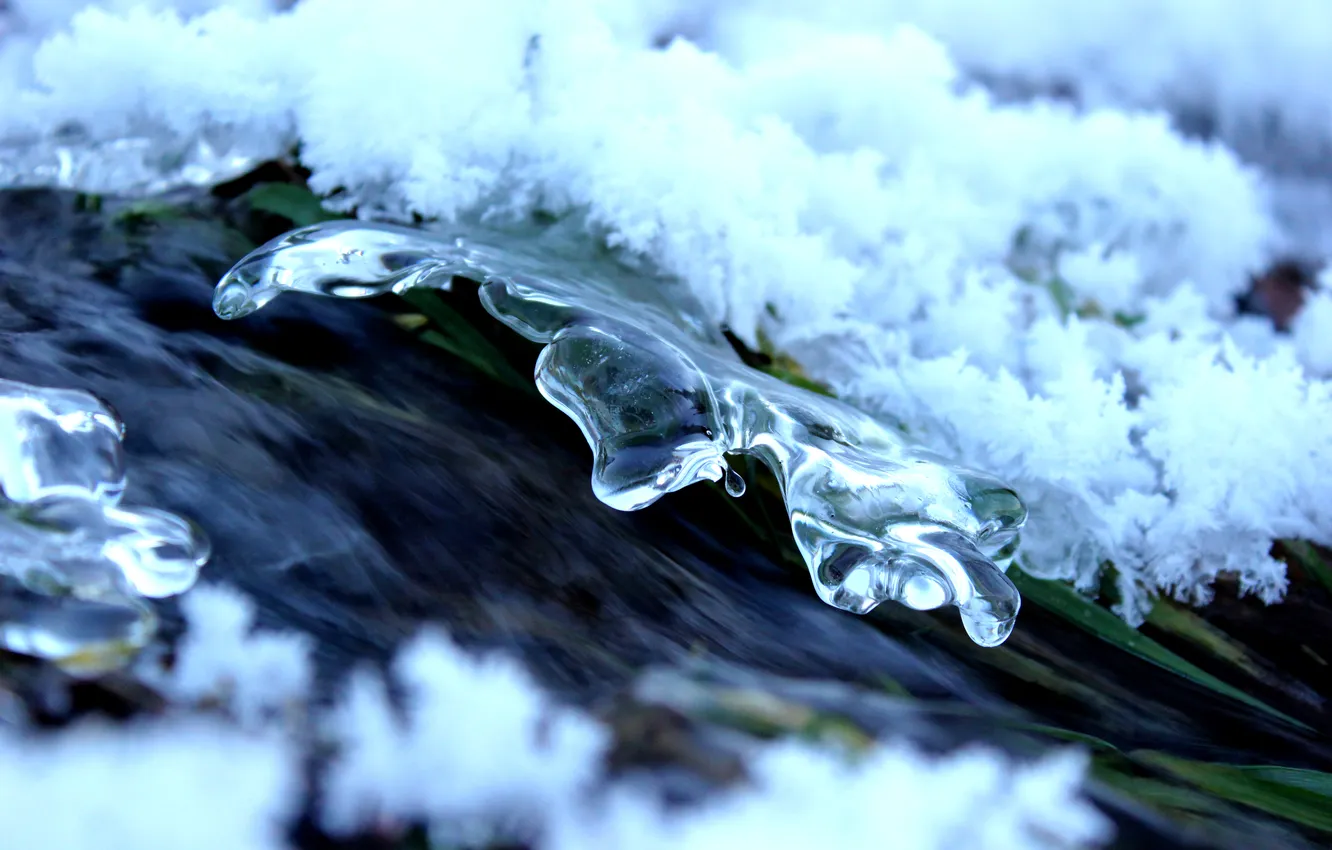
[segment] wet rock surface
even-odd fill
[[[1104,644],[1031,605],[1010,644],[994,651],[973,647],[957,625],[895,606],[863,619],[827,607],[811,593],[803,566],[770,537],[737,521],[720,486],[694,489],[632,515],[606,509],[590,491],[588,450],[574,425],[531,393],[504,386],[444,352],[424,345],[393,316],[410,308],[395,299],[354,304],[287,298],[243,322],[222,322],[210,309],[213,286],[230,265],[269,233],[233,201],[203,196],[171,199],[170,215],[110,201],[95,211],[73,193],[0,191],[0,378],[91,391],[111,404],[126,424],[131,491],[145,502],[193,518],[208,532],[215,553],[201,580],[233,584],[257,599],[261,624],[313,634],[325,685],[357,661],[382,661],[423,623],[442,623],[463,644],[515,653],[558,695],[606,714],[617,736],[613,771],[682,769],[694,779],[681,796],[741,779],[744,766],[715,753],[717,718],[694,713],[703,703],[654,698],[651,683],[699,684],[700,692],[761,693],[866,736],[904,734],[937,751],[980,739],[1033,755],[1050,742],[1032,724],[1053,724],[1112,740],[1121,749],[1157,747],[1221,762],[1267,758],[1324,770],[1330,762],[1322,686],[1270,686],[1259,694],[1306,725],[1306,731],[1225,702],[1137,658],[1106,660]],[[1114,791],[1097,792],[1119,824],[1118,846],[1313,847],[1308,833],[1228,808],[1184,829]],[[46,722],[100,706],[84,686],[63,703],[41,665],[12,659],[2,668],[6,686]],[[112,678],[106,705],[133,711],[136,689]],[[180,628],[169,601],[161,604],[167,640]],[[537,346],[510,340],[512,356],[535,358]],[[1315,618],[1327,603],[1321,595],[1297,610]],[[764,734],[805,733],[779,727]]]

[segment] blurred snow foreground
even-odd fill
[[[1107,837],[1107,822],[1078,795],[1085,760],[1070,752],[1023,764],[981,748],[933,758],[902,744],[883,744],[849,762],[845,756],[794,743],[766,746],[750,760],[751,786],[716,796],[699,808],[670,812],[646,789],[602,784],[600,763],[609,742],[608,730],[588,716],[554,707],[518,666],[500,658],[471,659],[442,634],[424,634],[401,652],[394,671],[405,697],[405,711],[391,709],[383,680],[366,670],[354,675],[341,703],[322,715],[304,702],[311,681],[310,646],[301,636],[252,631],[252,604],[234,591],[205,585],[183,598],[189,630],[172,673],[145,674],[177,703],[170,716],[130,727],[86,726],[48,738],[20,738],[0,730],[0,825],[7,848],[138,848],[199,845],[260,850],[285,846],[284,831],[297,810],[302,759],[295,732],[312,712],[321,737],[338,747],[317,818],[334,836],[389,829],[408,822],[428,822],[442,846],[485,844],[485,836],[520,837],[542,848],[725,848],[739,846],[881,848],[890,827],[892,848],[930,850],[965,846],[985,850],[1064,849],[1095,846]],[[186,707],[206,702],[226,706],[228,719],[191,713]]]
[[[1013,483],[1032,507],[1024,562],[1032,573],[1094,587],[1104,563],[1117,569],[1124,617],[1137,623],[1157,592],[1203,603],[1217,574],[1237,574],[1241,589],[1273,602],[1285,591],[1285,566],[1268,555],[1275,537],[1332,543],[1332,476],[1330,294],[1317,291],[1290,336],[1235,310],[1235,298],[1278,251],[1317,252],[1327,228],[1309,199],[1332,190],[1312,177],[1292,196],[1289,173],[1266,176],[1224,143],[1259,163],[1313,161],[1332,147],[1332,111],[1312,81],[1332,75],[1332,7],[1311,1],[1205,4],[1189,1],[1082,4],[1076,15],[1051,0],[994,6],[979,2],[687,2],[683,0],[529,0],[493,5],[435,0],[306,0],[283,12],[261,0],[94,3],[11,0],[0,115],[0,182],[57,181],[92,189],[144,188],[151,173],[198,180],[298,143],[314,187],[368,217],[549,213],[583,216],[591,233],[686,280],[715,317],[753,344],[761,332],[850,400],[899,420],[924,442]],[[1033,96],[1002,102],[972,79],[1019,91],[1073,90],[1084,106]],[[1166,114],[1133,110],[1161,106],[1221,134],[1209,143],[1184,138]]]

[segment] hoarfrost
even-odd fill
[[[1310,80],[1325,77],[1332,13],[1301,0],[1258,6],[1227,4],[1234,16],[1188,0],[1151,4],[1157,25],[1144,32],[1137,4],[1093,3],[1072,17],[1044,0],[1028,0],[1000,14],[977,2],[720,4],[570,0],[484,6],[468,2],[306,0],[287,13],[225,7],[186,19],[171,11],[87,9],[13,68],[24,89],[0,115],[0,135],[48,139],[71,126],[89,143],[108,145],[130,133],[174,150],[203,141],[271,152],[298,138],[315,187],[367,216],[553,213],[581,218],[594,234],[683,278],[711,313],[752,343],[761,331],[863,406],[896,414],[936,447],[1015,482],[1032,505],[1028,564],[1033,572],[1093,587],[1101,563],[1115,563],[1131,619],[1160,591],[1202,600],[1218,572],[1238,573],[1243,589],[1276,599],[1285,571],[1265,553],[1273,537],[1289,533],[1332,544],[1332,530],[1309,506],[1329,503],[1327,430],[1328,401],[1309,324],[1325,325],[1316,301],[1300,332],[1302,361],[1289,361],[1286,342],[1234,314],[1233,300],[1289,233],[1290,209],[1274,216],[1266,179],[1222,142],[1268,163],[1251,141],[1269,113],[1300,150],[1322,150],[1332,126]],[[1198,303],[1166,337],[1153,332],[1163,306],[1190,292]],[[972,73],[1039,84],[1003,102],[976,85]],[[1183,135],[1160,107],[1185,124],[1203,111],[1219,130],[1208,142]],[[1282,485],[1202,486],[1217,470],[1233,481],[1255,473]],[[1294,403],[1274,433],[1273,409]],[[1058,92],[1060,82],[1074,86],[1080,106]],[[1205,409],[1225,426],[1201,427]]]

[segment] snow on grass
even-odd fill
[[[1065,752],[1028,765],[1018,765],[982,748],[940,757],[927,756],[904,744],[883,745],[851,765],[800,744],[773,744],[753,762],[755,789],[722,795],[684,818],[667,813],[644,799],[627,794],[616,795],[609,815],[589,822],[559,818],[549,846],[563,850],[592,846],[652,850],[676,847],[703,850],[750,846],[787,850],[822,847],[873,850],[887,846],[900,850],[944,850],[959,847],[993,850],[1095,847],[1109,838],[1108,823],[1075,793],[1087,763],[1081,756]]]
[[[189,847],[204,850],[274,850],[286,846],[284,832],[292,815],[300,776],[293,746],[276,737],[246,734],[217,719],[177,718],[120,725],[85,722],[73,729],[22,736],[0,729],[0,835],[7,850],[143,850],[147,848]]]
[[[963,845],[981,850],[1062,850],[1098,846],[1109,838],[1109,823],[1081,794],[1087,760],[1074,749],[1057,751],[1036,762],[1019,763],[996,751],[974,748],[943,756],[929,756],[902,742],[885,742],[849,761],[845,755],[796,743],[758,744],[750,765],[754,784],[720,793],[700,808],[666,809],[647,785],[606,781],[601,764],[611,733],[601,722],[579,711],[556,705],[515,662],[499,656],[473,657],[438,631],[426,631],[401,651],[392,670],[403,702],[391,703],[383,678],[365,669],[352,675],[342,698],[333,709],[306,708],[315,717],[318,743],[334,748],[317,817],[335,835],[391,834],[410,823],[428,823],[437,840],[521,837],[540,850],[598,847],[640,850],[745,846],[879,848],[888,829],[899,850],[940,850]],[[305,735],[253,707],[307,698],[311,672],[303,635],[250,631],[253,603],[236,591],[202,586],[184,596],[187,632],[164,692],[176,699],[165,717],[118,724],[86,722],[61,731],[0,730],[0,829],[6,848],[116,849],[157,847],[278,848],[304,799],[300,781]],[[216,703],[199,711],[201,695]]]
[[[1277,600],[1285,587],[1284,566],[1266,556],[1271,540],[1286,534],[1332,543],[1321,507],[1332,495],[1325,367],[1329,313],[1317,296],[1292,340],[1234,312],[1233,301],[1289,232],[1271,209],[1268,180],[1221,143],[1183,137],[1166,114],[1135,111],[1141,105],[1212,116],[1233,142],[1245,126],[1274,126],[1308,148],[1332,131],[1312,80],[1332,58],[1328,12],[1299,0],[1255,6],[1226,2],[1230,17],[1201,2],[1081,4],[1076,15],[1045,0],[995,7],[967,0],[927,3],[526,0],[498,5],[446,0],[305,0],[288,13],[226,7],[187,18],[169,10],[89,8],[49,35],[24,68],[30,83],[0,111],[0,138],[76,124],[94,141],[146,134],[179,151],[199,137],[272,153],[298,140],[314,186],[369,216],[551,213],[581,216],[596,236],[684,278],[716,318],[753,343],[761,330],[850,399],[901,420],[915,435],[970,464],[1010,478],[1032,505],[1025,563],[1032,572],[1092,587],[1106,562],[1120,571],[1124,615],[1135,622],[1158,592],[1204,601],[1217,574],[1237,573],[1243,590]],[[1000,103],[967,72],[1077,86],[1084,106],[1036,97]]]
[[[1087,760],[1071,749],[1025,765],[983,747],[935,758],[898,741],[882,744],[852,761],[842,754],[795,743],[762,746],[751,761],[753,785],[722,792],[697,809],[668,809],[643,785],[602,785],[600,762],[608,741],[608,729],[585,715],[556,707],[513,662],[497,657],[472,659],[439,633],[425,633],[401,653],[396,674],[406,693],[406,712],[396,717],[381,682],[368,674],[357,676],[329,728],[344,747],[329,776],[323,823],[337,834],[353,834],[371,824],[429,821],[439,837],[494,834],[527,839],[546,850],[598,847],[632,850],[679,847],[701,850],[734,846],[880,848],[890,828],[894,848],[917,850],[966,846],[984,850],[1096,847],[1109,837],[1109,822],[1079,795]]]
[[[311,655],[312,643],[305,634],[254,630],[255,604],[243,594],[222,586],[203,584],[181,598],[181,610],[191,626],[179,643],[176,659],[168,675],[152,677],[165,693],[181,702],[225,704],[244,726],[255,727],[302,704],[308,698],[312,680]]]
[[[280,723],[281,712],[306,704],[312,675],[308,637],[296,633],[253,632],[254,602],[236,591],[216,586],[199,586],[181,598],[187,628],[170,671],[160,671],[146,658],[141,666],[147,680],[174,703],[163,718],[145,717],[123,724],[99,720],[77,721],[73,727],[55,731],[0,727],[0,834],[7,850],[54,848],[113,850],[171,847],[265,850],[287,846],[286,833],[301,803],[301,748]]]
[[[301,804],[302,749],[279,720],[294,708],[304,711],[312,676],[308,637],[296,633],[253,631],[254,603],[236,591],[216,586],[199,586],[181,598],[188,626],[170,671],[157,670],[148,658],[140,665],[146,679],[173,702],[165,717],[137,719],[125,724],[86,719],[58,732],[0,727],[0,830],[6,850],[42,850],[57,847],[72,850],[137,850],[170,847],[264,850],[287,847],[286,833]]]

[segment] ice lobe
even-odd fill
[[[120,506],[126,486],[123,424],[107,404],[83,391],[37,387],[0,379],[0,507],[0,648],[48,659],[73,672],[96,672],[121,664],[154,636],[157,618],[144,599],[175,595],[191,587],[210,554],[209,544],[200,530],[186,519],[152,508]]]
[[[1019,497],[1000,481],[977,471],[960,468],[906,441],[898,430],[844,403],[792,385],[744,365],[716,331],[689,310],[685,299],[665,297],[671,282],[635,276],[609,258],[572,256],[541,236],[523,238],[474,228],[446,238],[422,231],[364,222],[333,222],[302,228],[279,237],[243,259],[218,283],[213,308],[222,318],[239,319],[287,291],[358,298],[422,287],[447,288],[454,275],[478,280],[482,303],[493,316],[526,338],[544,344],[534,375],[541,394],[578,424],[594,454],[592,486],[599,499],[618,510],[640,510],[666,494],[702,480],[723,481],[733,496],[744,492],[744,483],[728,463],[728,456],[749,455],[767,464],[779,481],[795,538],[821,599],[837,608],[864,614],[889,599],[922,611],[954,604],[969,635],[982,646],[996,646],[1011,633],[1020,604],[1019,593],[1005,574],[1027,513]]]

